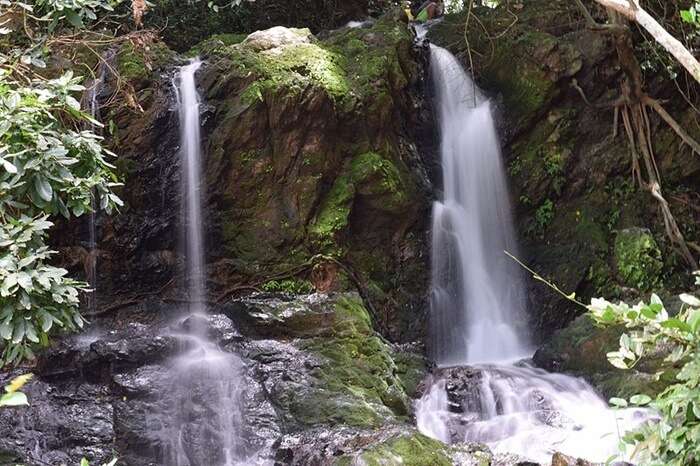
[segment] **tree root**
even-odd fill
[[[615,111],[613,137],[617,136],[618,119],[621,114],[631,156],[631,165],[632,177],[639,186],[649,191],[652,197],[658,202],[663,220],[666,234],[674,248],[684,259],[690,268],[696,269],[698,264],[682,234],[667,202],[662,193],[661,176],[654,154],[651,126],[647,108],[651,107],[681,139],[686,144],[695,152],[700,155],[700,146],[663,107],[659,101],[648,96],[643,90],[643,81],[641,68],[635,56],[630,32],[625,17],[615,9],[607,9],[612,23],[602,25],[596,22],[581,0],[575,0],[587,23],[591,29],[613,34],[619,62],[626,78],[621,82],[621,97],[615,101],[607,104],[592,104],[576,81],[572,80],[572,86],[581,96],[586,104],[595,108],[608,108],[613,107]],[[642,173],[640,158],[645,168],[646,181]]]

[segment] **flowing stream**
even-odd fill
[[[184,351],[172,362],[169,392],[170,402],[165,422],[170,426],[165,430],[163,441],[165,445],[163,463],[174,466],[244,465],[257,464],[248,453],[244,433],[242,402],[245,386],[242,361],[234,354],[221,350],[210,338],[210,319],[206,312],[205,262],[202,226],[200,100],[196,87],[195,75],[202,63],[197,59],[181,68],[174,84],[176,92],[181,134],[180,149],[182,172],[182,190],[184,199],[186,274],[190,307],[188,315],[174,324],[174,334],[181,342]]]
[[[453,55],[444,49],[431,45],[431,65],[440,130],[444,194],[443,201],[435,203],[433,211],[431,327],[430,343],[432,356],[439,368],[428,380],[426,393],[417,403],[417,423],[421,432],[448,443],[469,441],[487,443],[495,452],[512,453],[549,465],[553,452],[559,452],[594,461],[604,461],[616,452],[620,433],[642,421],[644,413],[636,410],[612,411],[591,386],[581,379],[561,374],[552,374],[532,366],[526,358],[534,351],[527,338],[525,289],[522,274],[504,252],[517,253],[508,192],[498,140],[490,105]]]

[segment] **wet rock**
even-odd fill
[[[280,26],[277,26],[270,29],[255,32],[249,35],[243,42],[244,46],[248,47],[258,52],[264,51],[285,46],[311,43],[312,33],[307,29],[291,29]]]
[[[552,458],[551,466],[594,466],[593,463],[580,459],[578,459],[559,453],[555,453]]]
[[[278,29],[254,34],[245,43],[215,47],[209,51],[211,66],[204,67],[200,82],[212,115],[207,118],[208,148],[206,175],[212,214],[211,255],[221,281],[280,274],[295,268],[294,279],[311,279],[323,289],[349,291],[359,287],[371,306],[380,329],[394,340],[414,340],[422,331],[420,323],[426,308],[423,291],[427,286],[427,248],[426,235],[430,193],[426,165],[418,152],[412,130],[425,126],[423,107],[424,50],[413,47],[413,35],[407,25],[388,15],[367,28],[346,28],[331,32],[321,40],[310,40],[307,32]],[[316,277],[312,270],[327,264],[337,267],[332,277]],[[318,253],[331,255],[336,261],[320,260]],[[265,50],[259,53],[250,46],[259,42]],[[264,225],[265,235],[260,235],[260,225]]]
[[[202,430],[208,404],[199,402],[209,398],[218,385],[198,382],[206,380],[206,367],[189,366],[187,377],[182,371],[182,355],[205,350],[195,335],[207,335],[211,342],[226,351],[219,358],[236,355],[237,365],[218,364],[222,378],[243,386],[240,401],[241,414],[235,418],[245,419],[239,447],[245,452],[261,452],[262,458],[286,458],[294,464],[334,464],[338,457],[361,458],[361,453],[382,442],[390,442],[367,457],[384,457],[387,449],[418,452],[426,458],[438,457],[433,448],[438,443],[417,435],[409,423],[411,404],[406,388],[419,377],[422,361],[411,346],[392,347],[374,331],[368,312],[355,292],[293,296],[282,294],[258,294],[235,300],[205,316],[173,317],[178,314],[170,306],[150,304],[154,312],[149,318],[135,321],[118,317],[93,323],[111,330],[63,339],[43,356],[35,379],[26,387],[31,406],[18,411],[0,410],[0,450],[29,464],[77,463],[83,455],[94,461],[108,461],[114,450],[124,464],[136,466],[171,463],[174,427],[196,464],[208,464],[217,461],[212,452],[218,450],[201,442],[195,432]],[[172,413],[181,402],[182,385],[186,383],[188,400],[203,409],[176,429]],[[392,357],[397,354],[403,355],[400,365]],[[408,431],[410,439],[400,440]],[[18,424],[15,412],[21,414]]]

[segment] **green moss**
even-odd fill
[[[219,49],[224,47],[241,43],[246,39],[247,35],[248,34],[225,33],[213,35],[194,46],[185,54],[188,56],[195,56],[203,54],[209,54],[213,53]]]
[[[397,42],[411,45],[411,36],[405,24],[378,22],[374,29],[349,29],[333,34],[327,40],[285,45],[274,49],[259,52],[243,43],[226,47],[222,40],[208,40],[204,42],[216,45],[210,52],[226,56],[240,77],[253,77],[244,95],[244,101],[251,102],[264,99],[266,95],[276,93],[282,88],[287,95],[302,92],[310,86],[321,87],[335,103],[347,109],[353,108],[357,102],[365,100],[371,107],[386,104],[386,87],[391,86],[401,86],[406,84],[397,50]],[[368,96],[377,96],[370,100]]]
[[[117,69],[121,78],[130,81],[144,81],[149,79],[154,71],[162,67],[174,59],[175,55],[163,42],[151,42],[146,45],[140,45],[137,47],[132,41],[126,40],[120,47],[116,57]]]
[[[398,437],[372,447],[359,456],[359,463],[368,466],[382,466],[390,464],[408,466],[451,466],[453,463],[448,452],[449,448],[443,443],[420,434],[415,434]]]
[[[349,217],[355,197],[359,195],[367,197],[370,205],[379,210],[386,211],[394,211],[406,205],[410,197],[410,185],[405,181],[405,177],[393,162],[376,152],[367,152],[354,157],[344,171],[335,181],[331,189],[324,199],[320,211],[311,228],[311,233],[317,240],[326,241],[332,239],[333,235],[347,226]]]
[[[348,175],[340,175],[335,181],[329,193],[325,198],[321,207],[320,212],[311,228],[311,234],[321,239],[327,239],[347,225],[348,219],[350,213],[355,192],[355,187]]]
[[[406,184],[404,183],[400,172],[394,163],[375,152],[370,152],[360,155],[354,158],[351,164],[351,177],[353,181],[358,187],[358,193],[373,196],[382,196],[382,202],[376,206],[384,209],[393,210],[407,202],[408,198],[405,188]]]
[[[332,338],[318,338],[298,343],[303,349],[319,356],[323,362],[313,373],[318,380],[311,401],[303,401],[304,405],[312,404],[316,406],[315,411],[320,411],[321,417],[308,417],[316,423],[340,422],[355,426],[376,427],[396,419],[398,417],[404,418],[408,415],[410,402],[404,391],[402,383],[395,374],[397,370],[388,345],[375,334],[372,328],[370,316],[358,297],[344,297],[338,300],[335,309]]]
[[[660,276],[663,266],[661,258],[661,253],[652,235],[648,230],[639,228],[630,228],[619,232],[615,242],[615,259],[619,276],[626,285],[645,291],[660,287]]]
[[[418,396],[418,386],[425,377],[427,373],[427,361],[423,355],[412,352],[397,351],[392,354],[392,358],[397,366],[397,375],[401,382],[407,395],[412,398]]]

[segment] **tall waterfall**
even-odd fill
[[[176,91],[180,125],[180,151],[182,171],[182,189],[184,200],[186,270],[189,300],[189,314],[175,324],[174,334],[181,342],[184,351],[173,360],[170,381],[171,386],[166,388],[166,398],[169,402],[164,418],[156,420],[155,424],[161,427],[164,447],[162,464],[177,466],[238,466],[259,464],[250,454],[245,438],[242,403],[245,390],[244,364],[237,356],[218,347],[209,337],[213,317],[207,316],[202,218],[201,171],[200,101],[196,87],[195,74],[202,64],[198,59],[181,68],[174,86]]]
[[[202,202],[201,189],[201,146],[200,123],[200,102],[195,83],[195,75],[202,63],[197,59],[182,67],[179,74],[179,86],[176,87],[177,93],[180,128],[180,149],[181,153],[183,193],[185,197],[186,251],[186,276],[188,280],[189,301],[191,310],[195,312],[200,312],[204,310],[203,304],[205,292],[204,279],[204,254],[201,206]]]
[[[515,453],[547,465],[556,451],[595,461],[603,461],[616,452],[620,433],[642,421],[646,414],[638,409],[614,413],[586,381],[561,374],[551,374],[532,366],[525,358],[531,350],[522,329],[526,310],[523,280],[519,271],[502,251],[517,252],[506,183],[497,135],[489,104],[454,57],[442,48],[431,46],[432,77],[439,119],[444,186],[444,200],[435,203],[433,213],[431,320],[431,346],[434,360],[440,368],[424,383],[428,388],[416,407],[417,426],[425,434],[449,443],[470,441],[487,443],[495,452]]]
[[[489,103],[478,91],[453,55],[441,48],[432,46],[432,78],[434,83],[440,129],[444,200],[434,204],[433,215],[431,321],[433,356],[439,366],[518,359],[529,354],[527,340],[517,332],[517,323],[524,320],[525,298],[523,281],[517,265],[504,254],[504,249],[516,253],[516,241],[512,224],[508,192],[501,159],[499,144]]]

